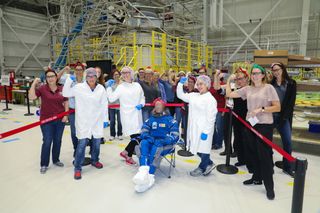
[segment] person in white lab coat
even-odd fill
[[[216,101],[209,91],[208,91],[211,85],[211,81],[209,77],[204,75],[198,77],[196,82],[196,86],[200,93],[184,93],[183,88],[183,84],[187,81],[187,77],[182,77],[179,82],[177,88],[177,94],[178,98],[189,104],[188,130],[187,139],[187,147],[189,151],[193,154],[197,154],[201,159],[200,165],[194,170],[190,172],[190,176],[199,176],[203,175],[206,176],[210,174],[215,167],[215,165],[210,158],[211,145],[214,129],[215,120],[217,112],[217,105]]]
[[[100,145],[101,139],[103,136],[103,128],[106,128],[108,125],[108,112],[108,105],[106,93],[105,88],[101,85],[97,83],[97,74],[95,68],[88,68],[86,71],[86,82],[76,84],[74,87],[71,87],[72,83],[72,79],[67,77],[63,90],[63,96],[68,97],[75,97],[75,108],[76,110],[75,115],[76,135],[79,140],[79,143],[77,147],[75,159],[74,164],[75,168],[74,179],[81,179],[81,166],[84,160],[85,152],[85,148],[89,140],[92,138],[91,165],[99,169],[103,168],[103,164],[99,162]]]
[[[108,80],[106,84],[107,88],[107,95],[110,102],[113,102],[119,99],[120,105],[120,114],[122,126],[123,134],[132,138],[130,142],[123,152],[120,153],[120,156],[124,158],[127,164],[131,165],[135,165],[136,163],[132,158],[135,146],[137,145],[137,141],[134,139],[139,136],[143,124],[141,108],[145,105],[145,97],[142,88],[139,83],[133,82],[134,78],[134,72],[131,67],[125,66],[121,71],[121,75],[123,79],[123,83],[121,83],[113,92],[112,87],[115,82],[114,80]]]

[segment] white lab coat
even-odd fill
[[[183,86],[180,82],[177,87],[177,97],[185,102],[189,103],[188,123],[187,142],[187,148],[190,152],[194,154],[199,153],[210,154],[211,149],[214,130],[215,121],[217,112],[217,103],[215,99],[210,92],[201,95],[200,93],[184,93]],[[208,135],[207,140],[201,140],[201,133],[204,133]]]
[[[75,119],[76,135],[78,139],[91,138],[92,136],[95,138],[103,138],[103,123],[108,121],[108,103],[105,89],[101,84],[97,84],[96,88],[92,91],[87,82],[79,83],[72,87],[72,80],[68,77],[62,91],[64,97],[75,97]]]
[[[133,134],[139,134],[143,125],[142,114],[141,110],[137,110],[135,107],[140,104],[145,105],[145,98],[144,93],[139,83],[133,82],[132,83],[122,82],[113,92],[111,87],[107,88],[107,95],[110,102],[113,102],[119,99],[120,105],[120,115],[122,127],[123,132],[126,137]]]

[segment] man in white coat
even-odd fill
[[[183,84],[187,81],[187,77],[181,78],[178,84],[177,89],[177,96],[185,102],[189,103],[189,109],[187,143],[187,147],[190,152],[198,155],[201,159],[200,165],[194,170],[190,172],[190,176],[199,176],[203,175],[207,177],[216,166],[210,158],[210,153],[212,144],[212,140],[214,129],[215,120],[217,112],[217,104],[215,99],[208,90],[211,85],[211,81],[209,77],[205,75],[202,75],[197,78],[196,86],[200,93],[184,93],[183,88]]]
[[[75,115],[76,135],[79,140],[79,143],[77,147],[75,159],[74,163],[75,169],[74,177],[76,180],[81,179],[81,166],[84,160],[86,146],[90,138],[92,138],[91,165],[99,169],[103,168],[103,164],[99,162],[100,146],[101,139],[103,136],[103,128],[108,127],[108,103],[107,99],[106,92],[103,86],[97,83],[97,74],[94,68],[88,68],[86,71],[86,82],[76,84],[74,87],[71,87],[72,83],[72,79],[67,77],[63,90],[63,96],[68,97],[75,97],[75,108],[76,110]]]
[[[134,72],[131,67],[127,66],[121,69],[121,74],[123,81],[117,88],[113,91],[111,87],[115,83],[114,80],[108,80],[106,84],[107,88],[107,95],[110,102],[113,102],[119,99],[120,107],[120,115],[123,132],[125,136],[129,136],[133,139],[139,136],[143,124],[141,108],[145,105],[145,97],[142,88],[139,83],[133,82],[134,78]],[[134,151],[135,146],[137,145],[136,140],[132,140],[128,145],[123,152],[120,153],[120,156],[124,158],[127,164],[133,165],[137,163],[132,159],[132,155]]]

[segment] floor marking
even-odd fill
[[[189,160],[183,160],[184,162],[194,164],[199,163],[199,161],[197,160],[187,159]]]
[[[6,143],[16,141],[21,139],[19,138],[14,138],[12,139],[4,140],[1,142]]]
[[[237,174],[242,175],[247,174],[249,172],[239,170]]]
[[[294,186],[294,182],[292,181],[290,182],[288,182],[287,185],[290,186]]]

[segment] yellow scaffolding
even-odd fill
[[[140,67],[152,66],[150,67],[161,72],[170,68],[177,70],[191,71],[193,67],[199,67],[200,64],[204,64],[209,68],[213,62],[213,47],[199,42],[195,42],[183,38],[177,37],[154,31],[149,34],[145,33],[142,35],[135,32],[131,33],[110,36],[110,42],[106,45],[99,36],[97,37],[84,40],[80,38],[75,39],[69,47],[68,62],[72,62],[78,60],[97,60],[110,59],[110,55],[116,66],[120,69],[124,66],[131,66],[135,71]],[[59,43],[54,47],[57,54],[61,51],[61,44]],[[143,41],[139,39],[146,37]]]

